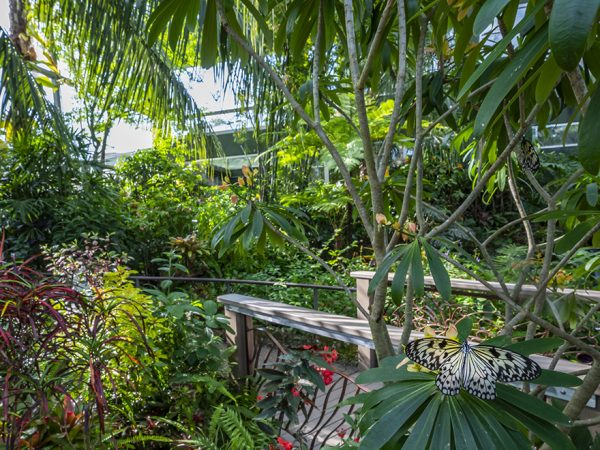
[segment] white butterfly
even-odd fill
[[[538,377],[541,373],[541,368],[536,362],[516,352],[489,345],[472,345],[466,341],[461,344],[453,340],[441,338],[426,338],[413,341],[406,345],[405,352],[408,358],[430,370],[440,371],[436,378],[436,386],[444,395],[457,395],[462,387],[469,393],[482,399],[491,400],[495,399],[496,395],[495,385],[496,381],[509,382],[520,380],[531,380]]]

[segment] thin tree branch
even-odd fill
[[[526,308],[516,303],[509,297],[494,289],[490,283],[457,261],[433,248],[440,257],[481,283],[488,288],[492,292],[496,292],[499,298],[517,310],[521,312],[530,320],[535,322],[558,337],[562,338],[578,348],[589,353],[596,361],[600,361],[600,352],[593,346],[589,345],[566,332],[535,314],[525,309]]]
[[[320,113],[319,78],[320,54],[320,48],[322,43],[323,25],[323,2],[319,1],[319,9],[317,21],[317,32],[314,46],[313,55],[312,80],[313,110],[314,119],[316,124],[320,124]]]
[[[493,174],[497,172],[506,161],[514,148],[521,139],[524,134],[526,129],[533,121],[539,109],[539,105],[535,105],[532,109],[525,122],[525,127],[518,130],[514,137],[510,141],[494,163],[490,167],[482,176],[471,192],[459,207],[451,214],[447,220],[430,231],[426,237],[432,237],[444,231],[462,215],[472,203],[480,194]]]
[[[378,179],[375,163],[375,158],[368,118],[364,92],[364,87],[359,86],[359,77],[360,75],[356,42],[356,34],[354,24],[354,12],[352,0],[344,0],[345,23],[347,47],[349,66],[354,89],[355,102],[360,132],[360,137],[362,142],[364,154],[364,159],[369,179],[369,185],[371,193],[372,209],[373,217],[380,213],[383,213],[383,197],[381,191],[381,184]],[[372,238],[373,250],[375,255],[376,261],[380,262],[386,254],[382,244],[383,240],[383,233],[374,228]]]
[[[330,99],[325,95],[323,95],[322,100],[337,111],[355,131],[358,137],[360,135],[360,131],[350,116],[338,105],[332,100]]]
[[[407,30],[405,5],[404,1],[397,1],[398,17],[398,40],[399,54],[398,71],[396,81],[394,100],[394,107],[390,119],[390,123],[382,147],[378,160],[378,177],[381,183],[384,181],[385,174],[388,162],[390,156],[397,127],[400,119],[401,103],[405,91],[406,83],[407,57]]]
[[[320,124],[314,122],[295,98],[283,80],[266,61],[266,60],[255,51],[246,40],[233,29],[224,12],[222,0],[216,0],[217,7],[223,27],[231,38],[240,45],[257,64],[265,70],[290,104],[294,110],[307,124],[310,128],[314,129],[316,133],[327,148],[339,169],[349,193],[357,209],[358,214],[365,229],[370,238],[372,238],[374,231],[369,215],[356,187],[353,182],[349,171],[337,149]]]
[[[402,204],[398,221],[400,225],[399,229],[402,229],[408,216],[411,193],[418,162],[422,155],[422,144],[423,140],[422,131],[422,82],[424,66],[424,51],[427,26],[427,19],[423,16],[420,17],[420,30],[416,58],[415,91],[416,101],[415,108],[416,124],[414,149],[407,177]],[[399,238],[400,233],[396,232],[388,244],[387,251],[394,246]]]
[[[361,89],[365,87],[373,61],[379,49],[379,46],[383,38],[386,26],[391,15],[393,3],[393,0],[388,0],[384,9],[376,31],[370,45],[368,54],[358,80],[358,87]]]

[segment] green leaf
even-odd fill
[[[173,52],[175,51],[183,29],[184,21],[186,17],[187,13],[187,2],[179,2],[178,6],[174,13],[171,23],[169,27],[168,36],[168,40],[169,46]]]
[[[438,414],[438,417],[435,423],[432,431],[431,442],[429,448],[439,450],[451,450],[451,427],[450,410],[448,402],[446,398],[442,398]],[[426,435],[428,433],[421,433]]]
[[[600,0],[555,0],[552,7],[549,22],[549,40],[551,49],[558,64],[563,70],[568,71],[574,70],[577,66],[583,55],[588,37],[597,18],[598,9],[600,6]]]
[[[515,37],[519,33],[525,33],[533,26],[535,14],[540,11],[544,4],[541,2],[536,5],[526,17],[518,23],[515,26],[503,39],[498,42],[485,60],[478,67],[475,71],[464,84],[460,90],[457,99],[460,100],[470,91],[472,87],[487,70],[492,64],[497,63],[498,59],[504,52],[509,44]]]
[[[217,56],[218,46],[215,39],[218,34],[217,25],[217,17],[216,2],[212,1],[207,1],[206,11],[202,31],[202,39],[200,51],[200,62],[202,67],[207,68],[211,67],[215,64]]]
[[[431,273],[438,291],[443,299],[447,301],[451,298],[451,284],[449,275],[441,259],[438,255],[434,248],[433,248],[423,239],[421,243],[425,251]]]
[[[596,215],[600,216],[600,211],[596,210],[558,210],[554,211],[550,211],[545,213],[534,214],[530,216],[534,222],[539,222],[548,220],[552,219],[556,219],[563,220],[575,216]]]
[[[450,414],[455,446],[456,450],[470,450],[478,448],[477,443],[471,431],[470,426],[459,404],[460,398],[452,397],[447,397],[451,413]]]
[[[202,304],[204,310],[207,315],[215,315],[218,311],[218,306],[216,302],[212,300],[208,300],[206,301],[205,301],[203,305]]]
[[[360,442],[359,448],[365,450],[378,449],[384,446],[410,418],[414,413],[423,403],[429,399],[433,392],[431,386],[427,386],[408,395],[404,401],[392,408],[370,427],[367,431],[364,437]]]
[[[148,20],[148,41],[151,45],[155,43],[158,37],[164,30],[167,24],[174,14],[178,6],[177,0],[163,0],[152,12]]]
[[[457,323],[456,325],[458,332],[458,338],[460,342],[467,340],[470,334],[473,327],[473,322],[470,316],[466,316]]]
[[[562,372],[544,369],[542,369],[542,373],[535,381],[536,384],[547,386],[572,387],[578,386],[582,384],[582,380],[576,376]]]
[[[596,220],[597,219],[593,218],[579,224],[573,229],[560,238],[556,243],[555,247],[555,251],[558,255],[566,252],[572,249],[578,241],[580,241],[585,234],[596,224]]]
[[[527,340],[511,344],[506,346],[506,349],[519,353],[526,356],[535,353],[545,353],[554,351],[564,342],[562,339],[555,337],[551,337],[547,338],[543,338]]]
[[[394,367],[377,367],[361,372],[355,381],[360,384],[376,383],[400,381],[408,381],[412,380],[419,381],[433,381],[433,375],[421,372],[408,372],[404,366],[401,370]]]
[[[393,302],[397,305],[400,305],[403,297],[406,277],[407,272],[411,263],[411,257],[414,250],[414,243],[410,245],[408,250],[402,259],[397,267],[392,281],[391,288],[391,294]]]
[[[500,347],[504,347],[511,344],[512,340],[510,336],[503,335],[499,335],[489,339],[482,341],[481,344],[488,345],[492,345]]]
[[[409,450],[426,449],[430,437],[430,433],[422,432],[425,430],[431,430],[436,423],[436,419],[438,416],[438,412],[443,401],[443,397],[439,395],[435,395],[427,405],[424,411],[419,416],[408,438],[402,447],[402,449]]]
[[[493,431],[488,428],[480,419],[476,412],[476,408],[471,403],[464,399],[460,402],[460,406],[463,411],[473,433],[479,444],[478,448],[485,449],[490,449],[497,448],[496,442],[492,437]],[[500,445],[505,445],[505,442],[500,442]]]
[[[384,259],[382,263],[378,266],[374,275],[372,279],[369,284],[368,294],[372,294],[376,288],[379,284],[385,277],[386,281],[392,265],[410,248],[406,245],[400,245],[392,250]]]
[[[586,171],[593,175],[597,175],[600,169],[600,126],[597,125],[600,123],[600,88],[597,88],[592,96],[586,112],[579,126],[579,130],[578,134],[579,140],[578,152],[577,156],[579,161]]]
[[[576,450],[572,443],[565,434],[560,431],[554,426],[547,422],[538,420],[535,418],[510,405],[504,405],[510,414],[520,421],[527,429],[535,434],[553,449],[568,450]],[[552,406],[545,404],[549,408],[553,408]]]
[[[507,65],[502,72],[485,97],[481,105],[475,120],[473,135],[479,137],[488,126],[493,123],[492,119],[498,107],[504,100],[512,89],[529,69],[533,66],[535,62],[547,50],[547,27],[544,26],[530,39]]]
[[[491,25],[494,19],[503,9],[511,0],[487,0],[482,6],[479,11],[476,17],[473,28],[473,34],[477,36],[483,33],[486,28]]]
[[[557,64],[552,54],[551,54],[541,67],[535,91],[535,98],[537,103],[540,104],[545,103],[550,94],[558,82],[562,74],[562,71]]]
[[[507,429],[508,425],[501,423],[498,419],[495,414],[507,414],[496,410],[490,412],[490,404],[471,396],[464,398],[462,405],[468,405],[466,409],[470,410],[469,414],[474,414],[479,420],[482,426],[489,434],[494,443],[490,448],[509,448],[513,450],[530,450],[531,444],[526,440],[524,436],[519,433],[516,435],[517,439],[513,438]]]
[[[412,244],[414,247],[411,253],[410,274],[413,288],[416,296],[421,298],[424,294],[424,272],[421,257],[421,251],[418,239]]]
[[[571,419],[565,415],[560,411],[552,406],[537,398],[527,394],[511,386],[499,383],[496,384],[497,398],[527,413],[546,421],[563,425],[570,425]]]
[[[598,203],[599,192],[598,191],[598,184],[596,183],[589,183],[586,187],[586,200],[589,206],[593,207],[597,205]]]

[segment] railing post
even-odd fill
[[[313,288],[313,297],[312,295],[313,308],[314,310],[318,310],[319,298],[319,292],[317,288]]]
[[[368,289],[371,277],[363,275],[369,272],[352,272],[350,275],[356,279],[357,296],[356,298],[358,302],[366,311],[370,311],[371,302],[371,298],[368,293]],[[358,346],[358,364],[361,369],[365,369],[375,367],[377,366],[377,359],[376,352],[371,348],[362,346]],[[357,309],[357,318],[362,319],[367,319],[361,311]]]
[[[254,334],[251,317],[232,311],[225,306],[225,314],[229,319],[233,333],[227,330],[226,335],[227,342],[236,346],[237,366],[234,372],[237,377],[244,377],[252,374],[254,369],[251,360],[254,353]]]

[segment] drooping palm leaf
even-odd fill
[[[70,133],[60,113],[46,98],[43,91],[34,78],[28,68],[26,62],[17,51],[13,45],[6,30],[0,27],[0,119],[4,124],[3,128],[10,126],[13,130],[18,129],[24,133],[31,127],[33,119],[37,119],[42,126],[52,129],[62,137],[62,142],[68,145],[70,141]]]
[[[219,147],[218,141],[208,135],[210,129],[200,109],[179,78],[178,71],[159,43],[148,44],[146,32],[146,22],[152,1],[88,0],[32,0],[31,4],[45,33],[52,36],[71,52],[71,69],[79,79],[77,85],[83,87],[87,96],[97,99],[97,107],[102,110],[114,107],[135,117],[148,117],[164,135],[172,135],[184,140],[197,157],[215,153]]]

